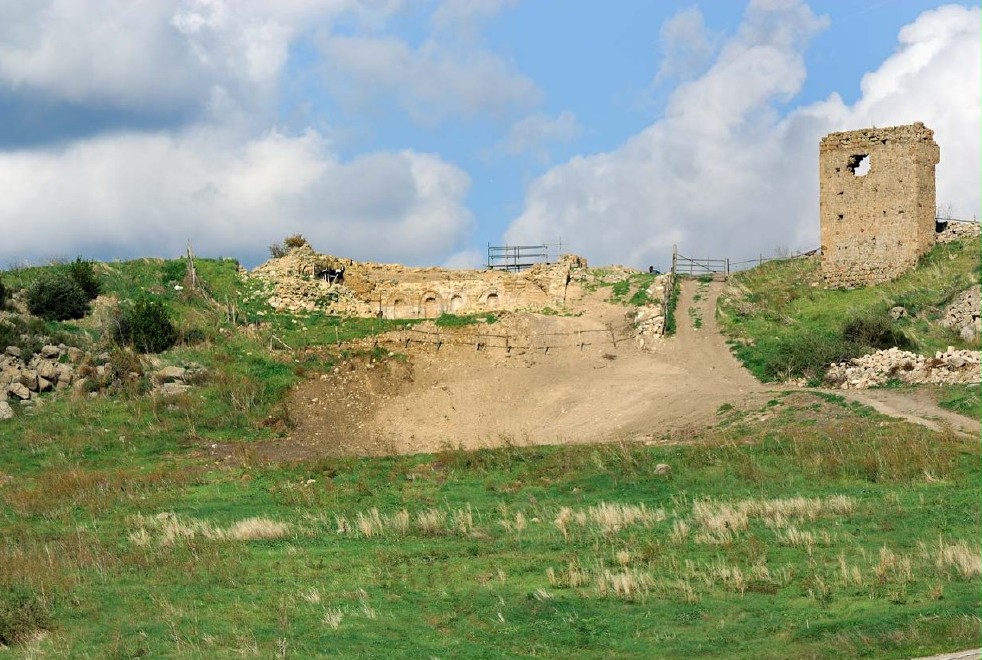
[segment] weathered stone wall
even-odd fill
[[[271,260],[253,271],[253,275],[265,281],[272,289],[267,300],[272,307],[294,311],[319,309],[326,312],[362,316],[380,316],[391,319],[435,318],[445,313],[464,314],[562,305],[565,301],[566,289],[571,280],[586,271],[586,261],[579,257],[567,254],[556,264],[543,264],[520,273],[486,270],[454,270],[438,268],[416,268],[393,264],[359,262],[320,255],[306,245],[281,258]],[[318,265],[329,261],[335,269],[344,268],[343,283],[333,283],[313,277]]]
[[[894,279],[914,266],[919,257],[935,244],[935,167],[941,158],[939,148],[933,139],[933,132],[919,122],[912,125],[832,133],[820,141],[820,208],[823,275],[827,284],[834,287],[854,287],[870,285]],[[869,172],[863,173],[863,159],[868,160]]]

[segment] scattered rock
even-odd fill
[[[0,420],[6,420],[10,419],[14,417],[14,413],[13,409],[6,400],[0,400]]]
[[[165,383],[177,381],[184,381],[187,375],[187,372],[185,368],[177,366],[165,366],[154,373],[154,378],[160,383]]]
[[[22,400],[29,400],[31,397],[31,391],[21,383],[16,382],[10,384],[7,389],[8,397],[13,397]]]
[[[20,348],[15,346],[6,346],[4,353],[9,356],[17,358],[21,357],[22,353]]]
[[[58,359],[61,354],[61,350],[56,346],[50,345],[46,345],[41,348],[39,353],[42,358],[47,359]]]
[[[908,316],[908,312],[905,307],[901,306],[894,306],[890,311],[891,318],[895,321]]]
[[[656,465],[654,473],[657,475],[669,475],[671,472],[671,468],[668,464],[660,463]]]
[[[892,379],[911,384],[967,384],[980,382],[980,351],[956,350],[951,346],[944,352],[938,351],[933,358],[894,348],[883,350],[844,362],[830,365],[826,377],[826,381],[843,389],[862,389],[882,385]]]
[[[191,386],[181,383],[169,382],[162,384],[158,390],[160,395],[165,397],[178,395],[186,392],[191,389]]]

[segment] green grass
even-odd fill
[[[446,313],[440,316],[435,320],[435,324],[440,327],[464,327],[481,323],[492,324],[497,322],[497,317],[493,314],[481,313],[466,315],[458,315]]]
[[[639,307],[653,303],[652,299],[648,296],[647,291],[657,276],[653,274],[637,272],[631,274],[625,278],[614,281],[608,281],[604,279],[612,274],[607,269],[594,269],[592,272],[596,278],[595,284],[587,288],[595,289],[608,286],[611,290],[610,302]]]
[[[978,419],[980,415],[980,408],[982,408],[982,398],[980,398],[980,388],[978,384],[968,384],[964,385],[950,385],[941,387],[937,389],[939,405],[966,416]]]
[[[868,353],[881,347],[870,343],[868,335],[851,333],[850,328],[888,328],[917,351],[928,355],[951,346],[978,349],[938,323],[945,307],[960,292],[978,282],[980,255],[978,240],[967,239],[937,246],[921,259],[916,269],[889,283],[855,290],[833,290],[822,288],[819,258],[803,258],[769,263],[735,275],[733,288],[719,300],[718,311],[721,328],[735,343],[735,353],[758,378],[769,381],[802,376],[819,381],[829,363]],[[895,322],[890,320],[889,311],[894,306],[905,306],[910,316]]]
[[[121,390],[115,397],[53,395],[36,415],[21,414],[0,426],[0,635],[11,657],[383,657],[908,657],[976,645],[979,637],[978,443],[889,420],[833,395],[779,394],[759,411],[720,406],[718,430],[664,437],[665,444],[517,446],[391,458],[325,458],[285,466],[256,459],[255,446],[289,432],[291,415],[284,396],[299,379],[332,365],[335,337],[368,337],[382,322],[265,313],[252,283],[239,279],[232,262],[198,260],[209,297],[161,283],[179,270],[163,261],[113,264],[113,294],[125,298],[149,287],[205,338],[165,353],[167,362],[201,362],[209,372],[188,394],[164,401]],[[270,334],[306,347],[269,351]],[[217,460],[210,447],[227,445],[234,461]]]

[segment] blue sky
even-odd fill
[[[979,214],[980,22],[978,5],[907,0],[775,0],[682,2],[571,0],[162,0],[136,5],[128,0],[48,0],[0,7],[0,264],[84,255],[101,259],[178,255],[190,239],[199,254],[235,256],[251,267],[265,258],[268,244],[299,231],[320,251],[367,260],[479,266],[488,243],[562,242],[594,263],[666,266],[673,242],[686,252],[737,258],[780,250],[818,247],[817,146],[820,136],[835,130],[925,121],[942,147],[937,200],[967,218]]]

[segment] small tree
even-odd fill
[[[81,288],[85,293],[89,300],[94,300],[99,294],[101,290],[101,286],[95,273],[93,262],[83,259],[79,256],[75,261],[68,264],[66,270],[68,274]]]
[[[113,331],[113,338],[118,344],[130,346],[142,353],[159,353],[173,346],[177,339],[178,333],[163,302],[143,297],[134,302],[132,307],[117,309]]]
[[[33,283],[27,291],[26,299],[28,310],[33,314],[47,320],[65,320],[82,318],[88,311],[89,298],[77,281],[64,272],[46,273]]]
[[[300,234],[294,234],[284,239],[283,246],[288,249],[298,248],[308,244],[308,241]]]

